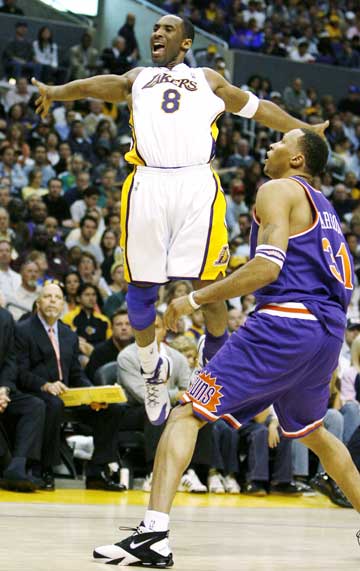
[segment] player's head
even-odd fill
[[[268,152],[264,170],[265,174],[273,179],[280,178],[293,174],[313,176],[320,174],[324,170],[328,157],[328,148],[325,140],[319,135],[309,129],[295,129],[285,134],[279,142],[271,144]]]
[[[175,65],[182,62],[186,53],[191,47],[194,37],[194,27],[190,21],[174,15],[165,15],[158,20],[154,26],[150,41],[151,50],[153,63],[160,66],[167,66],[170,64]]]

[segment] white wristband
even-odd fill
[[[194,310],[198,310],[201,306],[201,304],[197,304],[195,300],[194,301],[194,296],[195,292],[193,290],[188,296],[188,300],[191,306]]]
[[[247,103],[243,106],[241,110],[233,114],[246,118],[251,118],[254,116],[257,111],[260,102],[258,97],[251,92],[249,91],[245,91],[249,96]]]

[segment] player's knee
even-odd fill
[[[154,323],[156,314],[155,307],[159,286],[155,285],[148,287],[140,287],[133,284],[128,285],[127,299],[128,315],[131,326],[136,330],[142,331]]]

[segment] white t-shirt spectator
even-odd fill
[[[57,69],[58,66],[58,47],[56,43],[52,43],[45,46],[41,51],[38,40],[33,41],[33,46],[35,57],[35,61],[43,65],[47,65]]]

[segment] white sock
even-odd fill
[[[157,341],[155,339],[152,343],[145,347],[141,347],[137,346],[138,354],[140,361],[142,370],[146,373],[150,374],[154,372],[158,362],[159,357],[159,353]]]
[[[167,531],[169,527],[169,515],[165,513],[152,510],[147,510],[144,519],[144,523],[145,527],[151,531]]]

